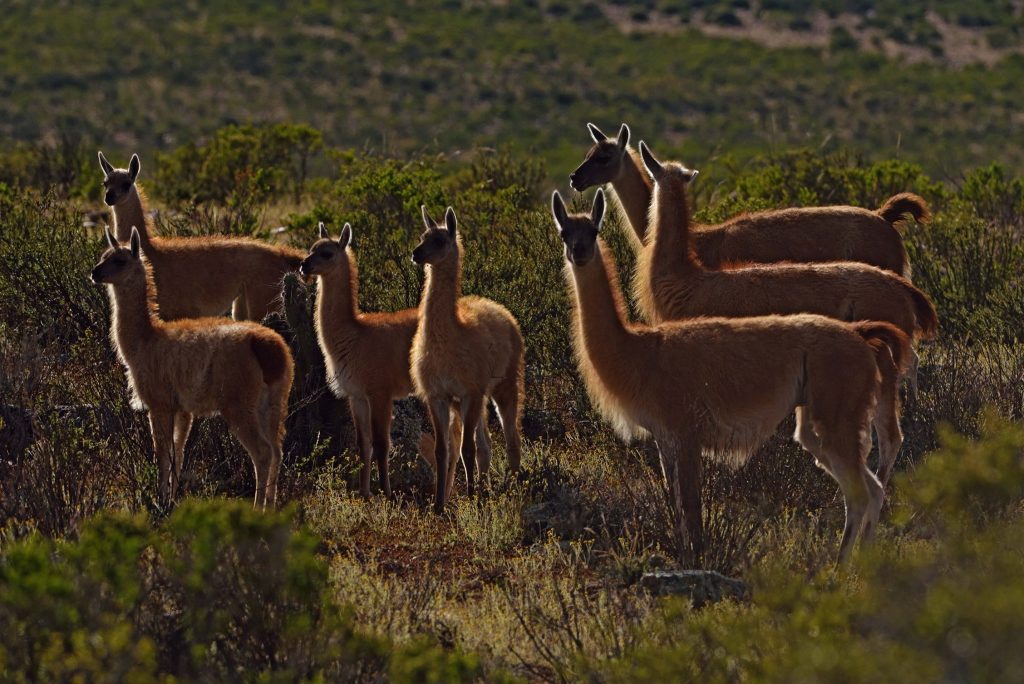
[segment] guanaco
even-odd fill
[[[908,214],[919,223],[927,222],[930,216],[926,201],[914,193],[899,193],[891,197],[876,211],[845,205],[781,209],[740,214],[719,225],[691,225],[693,245],[697,257],[707,268],[717,268],[737,263],[812,262],[855,261],[869,264],[910,278],[911,271],[907,253],[899,230]],[[616,138],[609,138],[591,122],[588,129],[594,142],[584,161],[570,176],[571,186],[580,192],[595,185],[610,183],[616,199],[632,228],[638,249],[648,240],[650,230],[648,221],[653,185],[636,150],[629,146],[630,128],[623,123]]]
[[[474,438],[488,397],[493,400],[503,429],[510,468],[514,472],[519,470],[521,457],[520,416],[523,393],[524,344],[517,322],[508,310],[491,300],[473,296],[460,296],[463,252],[454,209],[447,207],[444,226],[438,225],[422,205],[421,210],[426,230],[412,255],[413,261],[426,269],[426,280],[419,309],[419,322],[411,350],[411,373],[417,394],[427,405],[433,426],[436,481],[435,511],[442,512],[447,495],[448,447],[451,409],[456,401],[463,426],[461,451],[466,473],[468,494],[475,494],[475,471],[477,464],[477,446]],[[480,462],[480,473],[485,476],[488,463]]]
[[[681,554],[698,563],[704,547],[700,493],[701,451],[739,467],[791,411],[798,406],[795,439],[816,458],[817,463],[837,481],[845,499],[847,516],[839,552],[840,561],[846,560],[857,537],[869,539],[877,522],[885,489],[867,466],[871,423],[899,422],[893,412],[876,411],[880,392],[887,387],[894,392],[897,377],[909,354],[909,339],[892,324],[870,321],[851,324],[812,314],[742,318],[699,318],[651,326],[628,323],[614,259],[598,235],[605,212],[604,192],[599,189],[590,214],[569,214],[557,190],[552,197],[552,212],[565,249],[565,272],[573,305],[573,338],[579,369],[595,406],[625,439],[651,434],[657,443],[668,488],[674,530]]]
[[[131,230],[129,246],[118,244],[107,228],[106,235],[109,246],[90,275],[95,283],[108,285],[112,310],[111,340],[126,370],[133,408],[148,411],[159,474],[159,501],[166,506],[178,495],[185,445],[195,416],[220,414],[250,455],[254,468],[256,484],[254,507],[275,506],[289,391],[293,380],[293,360],[288,347],[277,333],[254,322],[235,322],[221,318],[205,318],[164,321],[158,315],[158,294],[151,271],[142,259],[140,232]]]
[[[104,202],[113,209],[116,239],[127,243],[133,227],[139,231],[143,253],[152,268],[159,298],[160,315],[165,320],[223,315],[230,310],[235,319],[260,321],[275,308],[280,296],[282,278],[286,272],[297,270],[305,255],[298,250],[272,245],[249,238],[221,236],[181,238],[163,238],[153,235],[151,221],[146,211],[147,201],[142,188],[136,183],[141,167],[138,155],[132,155],[128,169],[115,169],[99,151],[99,161],[104,174]]]
[[[695,254],[691,240],[687,187],[695,172],[678,163],[658,161],[642,140],[639,146],[642,159],[654,182],[654,193],[650,209],[650,234],[639,255],[632,290],[639,309],[651,323],[697,316],[753,316],[775,314],[816,313],[847,321],[870,320],[891,322],[910,338],[934,339],[938,323],[937,314],[929,298],[904,277],[863,263],[845,262],[814,264],[766,264],[718,270],[706,267]],[[917,354],[913,353],[909,381],[916,388]]]

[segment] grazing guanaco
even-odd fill
[[[517,322],[508,310],[491,300],[473,296],[461,296],[462,248],[454,209],[447,207],[444,227],[432,221],[424,205],[421,209],[426,230],[412,255],[412,260],[426,268],[426,280],[419,310],[419,322],[411,351],[411,372],[417,395],[427,404],[433,426],[436,481],[435,511],[442,512],[447,495],[448,447],[451,408],[456,401],[463,426],[461,454],[466,470],[468,493],[474,495],[477,459],[475,434],[484,412],[487,397],[494,401],[503,428],[510,468],[514,472],[520,468],[520,414],[523,395],[524,345]],[[487,464],[480,461],[481,476],[486,473]]]
[[[111,338],[118,355],[127,370],[132,406],[148,412],[159,472],[159,500],[166,506],[176,497],[181,478],[184,448],[194,417],[220,413],[249,454],[254,466],[256,484],[254,506],[264,508],[275,503],[289,393],[293,377],[293,360],[287,345],[277,333],[254,322],[235,322],[218,317],[164,321],[158,315],[156,290],[150,270],[141,257],[141,233],[131,230],[129,247],[118,244],[107,228],[106,235],[109,246],[90,276],[94,282],[108,285],[112,310]]]
[[[899,229],[907,214],[922,223],[930,219],[926,201],[912,193],[899,193],[891,197],[876,211],[846,205],[781,209],[741,214],[719,224],[690,226],[695,254],[706,267],[715,268],[741,263],[858,261],[910,278],[910,265]],[[616,138],[609,138],[593,124],[587,124],[594,143],[583,163],[570,175],[571,185],[580,192],[595,185],[611,183],[615,197],[632,228],[639,247],[647,241],[650,231],[648,220],[653,191],[652,181],[644,171],[640,155],[629,145],[630,129],[623,123]]]
[[[614,259],[598,235],[605,209],[604,193],[599,189],[590,214],[569,214],[557,190],[552,197],[552,212],[565,249],[565,272],[573,305],[573,341],[580,371],[593,403],[624,439],[651,434],[658,445],[680,552],[698,563],[703,547],[700,492],[701,451],[739,467],[795,407],[799,407],[795,439],[816,458],[818,464],[837,481],[845,498],[847,517],[838,557],[844,561],[863,527],[863,539],[870,538],[883,502],[884,488],[866,466],[872,419],[878,428],[897,420],[895,414],[875,410],[881,391],[894,391],[900,368],[906,363],[910,340],[894,326],[883,322],[845,323],[817,315],[775,316],[744,318],[700,318],[651,326],[628,323]]]
[[[155,236],[146,210],[147,200],[141,187],[136,183],[141,167],[138,155],[133,155],[127,169],[115,169],[99,151],[99,161],[104,174],[104,202],[113,209],[116,239],[127,243],[133,226],[139,231],[143,253],[152,268],[159,298],[160,315],[165,320],[223,315],[230,310],[236,320],[261,320],[274,309],[280,295],[282,279],[285,273],[297,270],[305,255],[298,250],[272,245],[249,238],[222,236],[182,238],[163,238]]]

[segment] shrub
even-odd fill
[[[93,679],[157,679],[168,675],[193,680],[271,679],[377,680],[389,669],[397,681],[470,681],[480,674],[474,659],[420,640],[399,648],[358,628],[328,590],[326,562],[317,555],[319,540],[292,522],[291,512],[255,513],[243,502],[210,500],[184,503],[161,527],[153,528],[145,517],[106,513],[92,518],[73,541],[53,541],[37,534],[8,546],[0,557],[0,628],[7,637],[0,646],[0,666],[6,679],[24,680]]]
[[[931,535],[886,541],[859,555],[854,576],[829,568],[814,575],[809,582],[773,561],[755,571],[752,604],[723,604],[697,612],[678,602],[667,612],[665,623],[638,648],[627,653],[611,667],[591,661],[590,668],[604,680],[799,681],[929,680],[1014,681],[1024,669],[1024,655],[1015,644],[1024,623],[1024,588],[1019,581],[1020,557],[1024,550],[1024,521],[1018,512],[1024,498],[1024,428],[991,419],[982,440],[973,444],[947,432],[942,449],[918,472],[897,478],[912,510],[921,510],[944,523]]]
[[[173,202],[219,202],[231,207],[251,201],[261,202],[288,192],[297,203],[304,192],[311,159],[323,146],[322,133],[310,126],[298,124],[276,124],[271,126],[235,125],[219,129],[210,141],[203,145],[187,144],[170,153],[156,155],[155,185],[161,198]]]

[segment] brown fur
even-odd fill
[[[475,493],[475,470],[478,463],[476,435],[487,397],[493,399],[502,423],[511,471],[518,471],[520,464],[520,416],[523,394],[524,343],[516,320],[505,308],[490,300],[461,294],[462,247],[457,235],[455,212],[449,207],[446,213],[446,227],[438,226],[423,211],[426,230],[420,243],[413,252],[413,260],[426,266],[426,280],[419,310],[419,322],[411,352],[411,372],[416,391],[428,406],[434,431],[436,484],[435,510],[442,511],[447,497],[448,447],[451,408],[456,401],[464,428],[461,453],[466,470],[468,493]],[[479,460],[481,476],[486,475],[487,463]]]
[[[159,301],[160,316],[165,320],[223,315],[231,310],[237,320],[261,320],[276,307],[280,294],[280,282],[285,273],[297,270],[304,256],[299,250],[269,244],[248,238],[222,236],[193,238],[161,238],[153,235],[152,223],[147,214],[145,193],[135,181],[139,166],[135,155],[129,169],[113,169],[99,153],[104,174],[105,200],[112,207],[115,223],[115,235],[120,242],[127,242],[133,227],[139,230],[143,251],[153,270]]]
[[[568,216],[556,196],[555,217],[567,251],[566,275],[574,302],[573,338],[580,370],[594,404],[624,437],[653,434],[659,448],[681,551],[689,547],[694,560],[701,554],[700,451],[739,466],[794,408],[799,406],[796,438],[838,482],[847,504],[847,519],[839,556],[845,559],[863,526],[866,539],[877,521],[884,488],[866,466],[871,421],[888,423],[893,417],[876,412],[876,403],[886,387],[877,349],[865,341],[880,336],[895,346],[895,355],[886,348],[885,363],[894,368],[893,358],[903,359],[910,341],[893,326],[876,322],[858,326],[811,314],[734,319],[704,318],[666,323],[653,327],[628,323],[614,261],[597,234],[603,205],[596,221],[584,215]]]
[[[819,264],[783,264],[724,270],[707,269],[695,255],[690,237],[687,196],[688,171],[677,163],[659,163],[650,156],[650,165],[655,181],[655,192],[651,207],[651,234],[639,257],[633,287],[638,306],[647,319],[655,323],[701,315],[738,317],[774,314],[816,313],[843,320],[873,320],[890,322],[912,338],[933,339],[937,328],[937,314],[927,296],[902,277],[866,264],[847,262]]]
[[[369,497],[371,461],[376,461],[381,485],[385,495],[390,496],[389,459],[393,401],[412,394],[413,388],[409,370],[409,354],[418,322],[418,310],[414,308],[385,313],[364,313],[358,307],[358,275],[356,257],[350,246],[352,233],[350,224],[346,224],[338,241],[328,238],[321,223],[321,238],[312,247],[301,267],[303,275],[316,275],[319,279],[316,302],[316,332],[325,358],[328,383],[337,397],[348,397],[356,429],[357,448],[362,462],[360,490],[363,497]]]
[[[883,206],[876,211],[879,216],[898,230],[908,213],[917,223],[927,223],[931,217],[926,202],[919,195],[904,192],[896,194],[889,198]]]
[[[287,345],[276,332],[252,322],[233,322],[220,318],[201,318],[164,322],[149,305],[155,294],[149,271],[139,255],[140,238],[137,232],[132,234],[131,249],[117,246],[108,232],[111,245],[91,274],[95,282],[108,284],[112,307],[111,337],[119,357],[127,369],[133,407],[148,410],[160,475],[159,492],[162,504],[169,504],[176,495],[180,480],[184,448],[194,417],[220,413],[251,456],[256,474],[255,506],[275,505],[278,472],[281,460],[288,397],[293,377],[293,361]]]
[[[692,226],[692,237],[697,258],[708,268],[718,268],[729,263],[750,262],[754,263],[855,261],[875,266],[909,278],[911,273],[908,257],[900,233],[893,228],[909,214],[918,222],[927,222],[929,214],[925,200],[911,193],[900,193],[890,198],[880,209],[873,211],[851,206],[833,206],[781,209],[742,214],[720,224]],[[648,210],[652,201],[653,187],[637,151],[628,146],[629,130],[624,124],[617,140],[607,138],[595,128],[591,130],[595,143],[584,161],[570,177],[574,188],[580,191],[598,184],[611,183],[617,201],[632,227],[638,249],[648,240],[651,232]]]

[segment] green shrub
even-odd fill
[[[150,681],[171,676],[192,681],[259,680],[375,680],[389,669],[395,681],[470,681],[479,676],[479,667],[473,657],[445,651],[421,639],[401,648],[359,629],[329,591],[326,562],[316,554],[320,541],[293,523],[291,513],[255,513],[246,502],[209,500],[182,504],[162,527],[152,528],[145,517],[103,513],[89,521],[74,541],[54,541],[35,535],[5,547],[0,558],[0,628],[7,637],[0,646],[0,670],[5,680],[28,681],[76,678]]]
[[[160,198],[173,202],[220,202],[230,207],[252,201],[260,202],[289,192],[296,203],[304,193],[311,159],[323,146],[322,133],[310,126],[298,124],[276,124],[271,126],[235,125],[219,129],[210,141],[203,145],[187,144],[170,153],[156,155],[155,187]]]
[[[1024,622],[1024,586],[1020,581],[1020,558],[1024,550],[1024,523],[1019,508],[1024,499],[1024,427],[991,420],[982,440],[974,444],[947,433],[943,447],[916,473],[899,477],[898,490],[906,493],[910,510],[925,512],[946,522],[927,536],[882,541],[859,555],[852,574],[828,568],[807,580],[774,561],[760,567],[753,575],[754,591],[751,604],[723,604],[697,612],[678,602],[666,613],[666,622],[639,648],[626,654],[609,669],[605,663],[591,663],[593,673],[608,681],[825,681],[906,680],[1015,681],[1024,670],[1024,656],[1016,644]],[[972,524],[961,524],[967,512]]]

